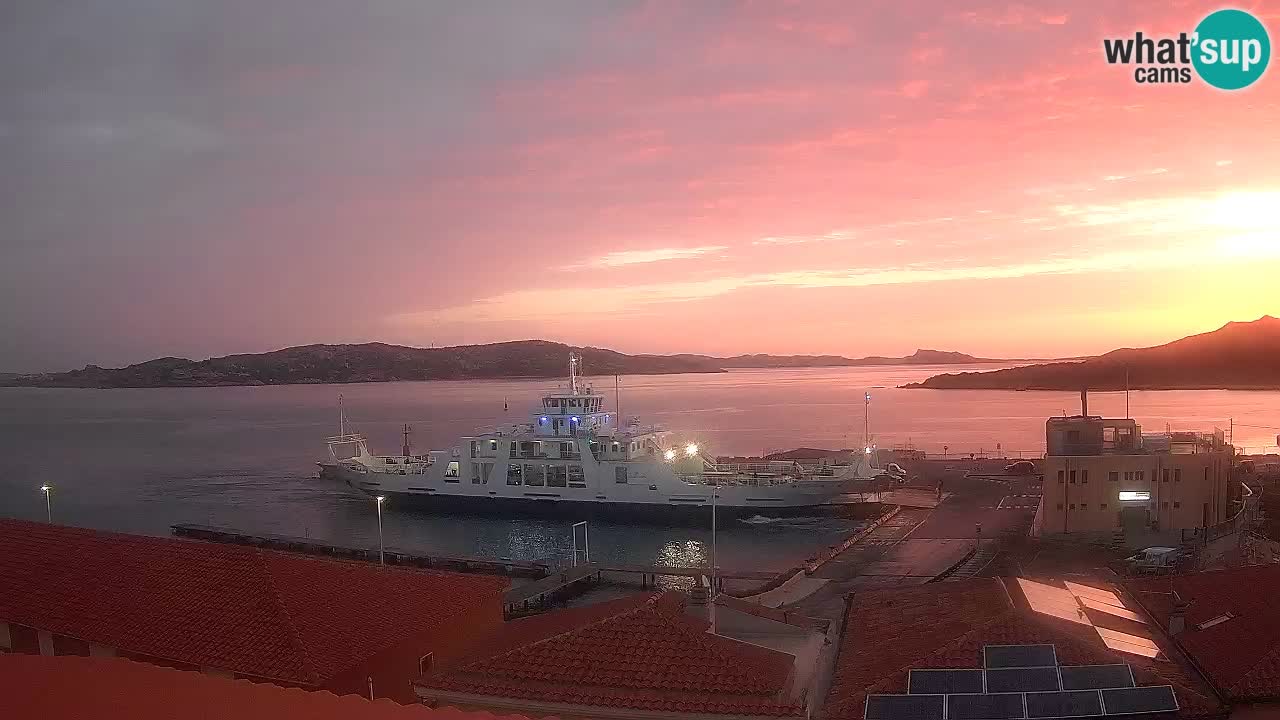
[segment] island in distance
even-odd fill
[[[581,354],[583,372],[588,375],[698,373],[722,372],[735,368],[795,368],[802,367],[959,364],[1007,361],[987,360],[956,352],[921,350],[903,358],[873,357],[746,355],[724,358],[701,355],[630,355],[602,348],[574,347],[539,339],[489,344],[438,348],[417,348],[379,343],[299,346],[266,353],[233,355],[197,361],[179,358],[162,358],[111,370],[92,365],[68,372],[0,376],[0,386],[98,388],[187,387],[515,378],[551,378],[564,376],[567,356],[571,351]]]
[[[1231,322],[1214,331],[1188,337],[1159,346],[1136,349],[1121,349],[1077,362],[1051,362],[985,372],[968,372],[933,376],[922,382],[903,385],[908,388],[949,389],[1078,390],[1086,388],[1095,390],[1228,389],[1280,390],[1280,319],[1264,316],[1253,322]]]

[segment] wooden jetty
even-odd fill
[[[296,552],[307,554],[375,562],[379,561],[379,549],[339,545],[306,538],[268,534],[247,534],[228,528],[195,524],[177,524],[170,527],[175,535],[186,538]],[[382,550],[387,564],[465,572],[532,578],[543,578],[551,571],[546,563],[505,559],[492,559],[464,556],[431,555],[388,547]]]
[[[590,585],[598,584],[601,580],[599,567],[594,563],[585,563],[581,565],[564,568],[540,579],[511,588],[504,595],[504,613],[507,617],[544,609],[551,603],[582,592]]]
[[[640,575],[641,587],[655,587],[657,576],[687,577],[694,578],[709,577],[712,572],[710,568],[683,568],[664,566],[621,565],[607,565],[599,568],[602,572],[633,574]],[[741,570],[731,570],[720,568],[715,573],[718,583],[722,583],[725,579],[735,579],[765,581],[773,579],[777,574],[776,572]]]

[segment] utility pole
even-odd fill
[[[869,404],[871,397],[869,391],[865,393],[864,400],[864,453],[869,453],[870,449],[869,430]]]

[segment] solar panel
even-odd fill
[[[1050,644],[1038,645],[992,645],[984,646],[984,668],[1018,668],[1056,666],[1057,660],[1054,646]]]
[[[1110,664],[1108,665],[1074,666],[1064,666],[1060,668],[1062,688],[1068,690],[1104,689],[1135,687],[1135,684],[1129,664]]]
[[[982,669],[912,669],[909,674],[908,693],[912,694],[957,693],[980,693],[984,691],[983,673]]]
[[[992,693],[1011,692],[1055,691],[1061,689],[1057,667],[1028,667],[1026,668],[1003,668],[986,670],[986,691]]]
[[[945,696],[940,694],[936,695],[868,695],[864,715],[866,720],[944,720]]]
[[[952,720],[1019,720],[1025,717],[1023,693],[1001,693],[999,694],[952,694],[947,696],[947,719]]]
[[[1026,693],[1027,718],[1071,718],[1103,715],[1100,695],[1097,690],[1077,690],[1075,691],[1041,692]]]
[[[1179,709],[1172,686],[1149,686],[1140,687],[1100,690],[1106,715],[1116,715],[1172,711]]]

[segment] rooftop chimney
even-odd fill
[[[1187,603],[1178,597],[1175,592],[1173,605],[1170,613],[1168,631],[1171,636],[1176,636],[1185,631]]]
[[[1080,394],[1081,400],[1081,415],[1087,417],[1089,413],[1088,414],[1088,409],[1087,388],[1082,389]]]

